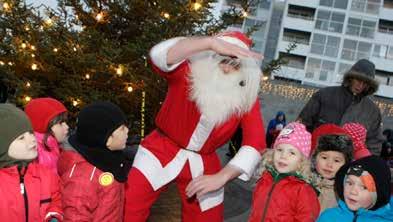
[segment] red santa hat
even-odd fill
[[[246,49],[250,49],[252,45],[252,40],[245,35],[244,33],[237,31],[227,31],[229,32],[224,32],[217,35],[218,38],[232,44],[234,44],[238,46]]]

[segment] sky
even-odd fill
[[[27,0],[25,1],[29,4],[33,3],[33,5],[38,6],[42,4],[49,6],[53,8],[56,8],[57,4],[57,0]]]

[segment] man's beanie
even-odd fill
[[[109,102],[96,102],[86,106],[80,111],[77,117],[76,131],[74,135],[71,136],[69,142],[74,146],[78,146],[80,144],[84,146],[93,147],[106,147],[106,143],[108,139],[115,130],[122,125],[127,123],[126,116],[120,108],[114,104]]]
[[[41,133],[46,133],[49,124],[52,119],[63,112],[67,112],[66,107],[62,103],[55,99],[51,98],[38,98],[30,101],[25,107],[25,111],[31,121],[34,131]]]
[[[11,161],[13,161],[11,157],[8,156],[8,150],[11,143],[18,137],[26,132],[31,132],[32,128],[29,120],[24,112],[15,106],[11,104],[0,104],[0,163],[0,168],[6,165]]]

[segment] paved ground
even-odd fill
[[[236,179],[228,184],[225,188],[224,213],[225,222],[242,222],[247,221],[248,216],[251,202],[252,194],[252,188],[251,183],[246,183],[240,180]],[[151,222],[180,222],[180,200],[177,194],[176,186],[173,184],[169,186],[168,190],[161,195],[157,202],[153,206],[151,211],[151,215],[148,221]],[[225,146],[217,151],[221,159],[224,164],[228,161],[228,157],[224,154],[227,152],[226,146]]]

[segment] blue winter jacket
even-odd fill
[[[363,209],[360,209],[355,213],[349,209],[343,200],[339,200],[338,207],[326,209],[320,216],[316,222],[393,222],[393,198],[391,198],[389,203],[382,207],[374,211],[367,210]]]

